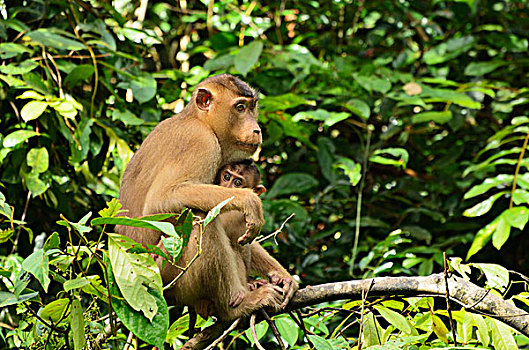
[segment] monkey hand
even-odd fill
[[[246,230],[244,234],[237,240],[240,245],[250,244],[259,234],[264,223],[264,218],[262,205],[261,201],[257,195],[252,192],[249,192],[249,197],[248,204],[243,212],[246,223]]]
[[[256,279],[252,279],[247,282],[247,288],[251,291],[255,290],[269,283],[267,280],[263,279],[255,280]]]
[[[274,285],[281,286],[284,298],[283,302],[281,305],[281,309],[284,309],[292,298],[294,294],[299,288],[298,284],[293,277],[287,274],[286,275],[279,272],[271,272],[269,274],[270,282]]]

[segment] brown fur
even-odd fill
[[[235,198],[222,209],[228,214],[232,211],[243,218],[242,229],[237,230],[237,242],[242,244],[251,242],[259,232],[264,222],[261,201],[251,189],[228,188],[213,185],[217,171],[221,166],[250,156],[261,142],[261,135],[257,120],[257,95],[247,84],[230,75],[225,74],[207,79],[198,85],[191,101],[181,113],[160,123],[148,136],[127,166],[122,181],[120,197],[123,208],[128,210],[127,216],[138,216],[169,212],[180,212],[185,206],[205,213],[230,196]],[[214,300],[214,308],[221,319],[230,319],[249,314],[262,307],[280,308],[283,297],[272,284],[249,292],[246,283],[246,277],[241,274],[244,262],[239,259],[233,245],[225,231],[223,218],[209,224],[204,235],[202,255],[166,295],[177,304],[194,305],[200,299]],[[128,236],[140,243],[153,245],[160,242],[160,233],[152,230],[122,226],[117,226],[118,232]],[[190,243],[177,263],[183,267],[195,255],[197,230],[193,230]],[[165,284],[179,274],[180,270],[168,263],[161,272]],[[244,295],[243,301],[236,307],[229,306],[233,296],[240,295],[241,291]],[[242,110],[236,109],[241,103],[246,107]],[[256,252],[256,261],[260,261],[260,253]],[[270,264],[262,262],[263,267]]]

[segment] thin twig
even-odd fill
[[[512,189],[511,194],[509,206],[509,208],[513,208],[513,199],[516,188],[517,179],[522,160],[523,160],[525,151],[527,147],[529,139],[529,131],[526,135],[520,154],[516,165],[515,172],[513,179]]]
[[[457,348],[457,341],[455,332],[455,328],[451,310],[449,293],[448,280],[447,263],[446,252],[443,252],[444,266],[444,273],[445,289],[445,293],[447,308],[448,313],[449,317],[450,325],[453,337],[454,344]]]
[[[231,331],[235,329],[240,321],[240,318],[237,318],[232,324],[224,333],[211,344],[204,350],[211,350],[215,348]]]
[[[253,339],[256,346],[259,350],[265,350],[259,342],[256,334],[255,323],[256,319],[256,315],[255,313],[251,315],[250,320],[250,324],[251,334]]]
[[[288,220],[292,218],[295,214],[296,213],[292,213],[289,217],[287,217],[278,229],[270,234],[262,238],[256,240],[257,243],[264,241],[273,236],[274,237],[274,241],[276,244],[277,246],[276,236],[280,233],[281,233],[284,227]]]
[[[268,314],[263,308],[261,311],[261,312],[263,316],[271,328],[273,333],[275,336],[282,350],[286,350],[278,330],[275,324],[271,319]]]
[[[30,201],[32,192],[30,191],[28,191],[24,208],[23,213],[20,220],[22,222],[24,222],[27,213],[29,202]],[[23,226],[19,226],[17,234],[14,241],[11,253],[12,254],[14,253],[17,246],[18,246],[18,242],[20,235],[22,227]]]

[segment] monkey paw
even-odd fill
[[[283,302],[281,305],[281,309],[284,309],[292,298],[294,294],[299,288],[298,283],[294,280],[292,276],[288,275],[281,275],[275,272],[269,274],[270,281],[273,285],[282,287],[282,291],[284,298]]]
[[[244,299],[245,295],[244,291],[237,291],[230,299],[229,306],[234,308],[240,305]]]
[[[269,282],[264,279],[254,280],[253,279],[247,282],[247,286],[250,291],[253,291],[269,283]]]

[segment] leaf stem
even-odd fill
[[[510,209],[513,208],[513,200],[514,194],[516,189],[517,179],[522,161],[524,157],[525,151],[527,147],[529,139],[529,132],[527,132],[524,141],[517,163],[514,176],[513,179],[510,201],[509,206]]]

